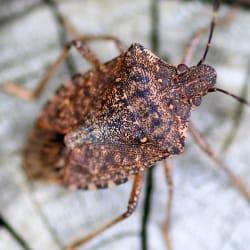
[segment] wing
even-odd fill
[[[76,75],[63,86],[58,89],[56,93],[44,108],[28,139],[24,152],[24,166],[25,170],[29,176],[37,179],[50,180],[58,182],[62,182],[62,176],[64,175],[66,154],[67,150],[64,144],[64,135],[66,134],[80,123],[90,111],[97,104],[104,92],[114,84],[114,80],[119,74],[119,70],[124,59],[124,55],[122,53],[120,56],[110,61],[98,68],[90,71],[83,75],[79,74]],[[105,73],[109,71],[109,75]]]
[[[174,77],[176,73],[176,68],[164,62],[158,57],[148,50],[137,44],[133,44],[125,54],[115,78],[110,79],[113,83],[111,87],[99,97],[99,102],[96,107],[89,112],[77,126],[67,133],[65,140],[68,147],[72,149],[77,146],[90,143],[115,144],[123,144],[132,145],[144,140],[150,141],[163,150],[167,151],[172,154],[178,154],[183,152],[190,113],[191,108],[191,104],[182,102],[181,98],[175,95],[176,91],[173,91]]]
[[[124,53],[119,56],[97,68],[89,71],[83,75],[77,74],[69,81],[59,88],[56,93],[44,108],[38,120],[39,126],[50,131],[55,131],[59,133],[65,134],[78,125],[85,117],[88,112],[94,107],[100,103],[99,98],[109,89],[114,86],[116,77],[119,77],[120,68],[122,67],[122,62],[124,59]]]
[[[64,184],[73,188],[92,189],[109,188],[126,182],[129,178],[151,166],[156,162],[168,156],[152,145],[111,145],[96,145],[91,144],[87,145],[83,145],[80,147],[75,148],[69,153],[64,176]]]
[[[27,146],[24,152],[24,166],[28,176],[35,179],[60,183],[70,187],[86,189],[103,188],[108,188],[112,186],[121,184],[125,182],[131,177],[140,171],[144,171],[147,167],[164,158],[168,157],[168,154],[162,152],[152,144],[130,145],[121,144],[119,145],[112,144],[108,145],[88,144],[83,145],[70,150],[65,147],[64,140],[64,135],[41,128],[36,124],[29,138]]]

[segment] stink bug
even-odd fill
[[[105,225],[88,236],[74,243],[69,249],[73,249],[86,242],[113,225],[131,215],[136,207],[140,193],[144,173],[146,169],[158,161],[166,159],[170,156],[179,154],[184,151],[184,144],[189,123],[190,113],[192,109],[201,104],[202,97],[211,92],[219,91],[228,94],[227,92],[215,87],[216,79],[216,72],[211,66],[204,64],[209,48],[215,24],[215,14],[212,20],[208,42],[203,56],[196,66],[189,67],[183,63],[176,66],[167,63],[140,44],[134,43],[126,50],[119,39],[110,36],[96,37],[86,36],[73,41],[66,46],[62,54],[49,70],[34,92],[21,89],[12,84],[6,85],[4,90],[28,99],[33,99],[39,96],[50,78],[60,64],[66,57],[71,47],[75,47],[84,57],[94,65],[94,69],[89,71],[83,75],[78,74],[58,90],[55,95],[44,108],[34,127],[28,140],[24,155],[24,166],[28,175],[33,178],[53,181],[71,188],[88,189],[96,189],[107,188],[124,183],[130,178],[135,177],[127,211],[116,219]],[[96,39],[113,40],[121,52],[119,56],[103,64],[99,60],[88,47],[87,42]],[[249,191],[234,175],[230,175],[232,180],[249,199]],[[196,139],[211,156],[214,155],[191,125],[191,129]],[[214,13],[219,9],[219,1],[214,0]],[[240,101],[247,103],[246,101],[232,95]]]

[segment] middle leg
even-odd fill
[[[172,210],[173,200],[173,190],[174,192],[173,184],[172,165],[170,161],[171,160],[164,160],[163,163],[164,170],[168,187],[168,198],[167,205],[166,218],[165,222],[163,226],[163,230],[164,236],[168,250],[172,250],[172,243],[170,231],[171,223]]]
[[[244,196],[247,200],[250,200],[250,190],[248,186],[244,183],[240,177],[233,173],[230,169],[222,160],[211,148],[210,146],[202,135],[195,127],[191,122],[190,125],[189,129],[193,138],[201,149],[216,163],[218,167],[222,169],[227,175],[229,178],[231,182]]]
[[[127,211],[112,221],[104,225],[95,231],[88,235],[76,241],[67,248],[67,250],[74,250],[78,248],[80,246],[86,243],[109,228],[129,217],[135,210],[137,206],[139,198],[141,191],[143,180],[143,173],[138,173],[135,177],[128,205]]]

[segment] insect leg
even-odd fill
[[[98,235],[105,231],[107,229],[122,221],[130,216],[135,210],[137,206],[139,198],[141,191],[143,180],[143,173],[141,173],[136,175],[134,180],[132,189],[129,200],[128,205],[127,211],[115,219],[108,223],[104,225],[90,234],[76,241],[66,249],[69,250],[74,250],[78,248],[80,246],[86,243],[93,238]]]
[[[60,15],[60,20],[62,24],[68,31],[68,32],[72,34],[74,38],[80,39],[80,40],[88,42],[89,41],[99,41],[104,40],[109,41],[113,41],[120,52],[123,52],[127,47],[122,43],[120,39],[114,36],[110,35],[82,35],[80,31],[64,16],[62,15]]]
[[[168,187],[168,197],[167,208],[166,219],[165,223],[163,227],[163,231],[167,247],[168,250],[172,250],[172,244],[170,232],[171,220],[172,209],[173,199],[173,193],[174,189],[173,186],[172,169],[172,165],[170,161],[168,160],[164,160],[163,163],[164,170]]]
[[[50,66],[48,70],[42,79],[38,84],[35,90],[33,91],[20,86],[15,83],[11,82],[8,82],[2,86],[4,91],[11,94],[23,99],[28,100],[33,100],[38,98],[43,92],[49,81],[58,69],[62,62],[64,62],[68,55],[71,48],[71,47],[75,47],[80,53],[83,57],[95,66],[97,67],[102,64],[101,63],[98,59],[85,42],[79,39],[71,41],[68,45],[65,46],[64,50],[59,56],[54,63]]]
[[[201,149],[216,163],[218,167],[224,171],[229,178],[232,184],[243,194],[246,199],[250,201],[250,188],[244,183],[240,177],[233,173],[230,169],[216,153],[212,150],[210,146],[202,135],[195,127],[191,122],[189,128],[193,138]]]
[[[113,41],[120,52],[122,52],[127,49],[127,45],[126,47],[125,44],[118,38],[114,36],[110,35],[95,35],[97,36],[91,35],[84,35],[80,36],[80,39],[83,39],[85,41],[101,41],[99,40]]]

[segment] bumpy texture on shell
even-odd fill
[[[88,189],[95,188],[104,188],[123,183],[130,177],[152,165],[156,162],[174,154],[180,154],[184,149],[184,143],[192,102],[180,94],[184,87],[178,85],[181,81],[176,68],[166,63],[149,51],[138,44],[133,44],[129,49],[116,58],[104,64],[99,68],[90,71],[83,75],[77,75],[69,82],[59,88],[56,94],[44,109],[29,139],[25,152],[25,168],[30,176],[42,179],[53,179],[68,186]],[[206,94],[206,89],[201,95]]]

